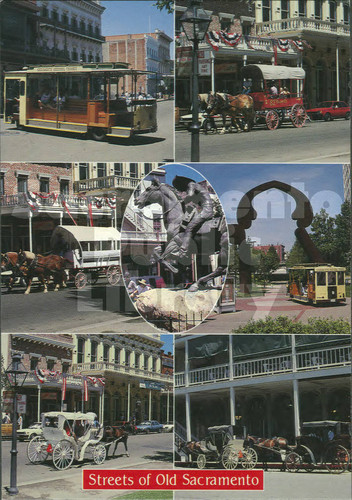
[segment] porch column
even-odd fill
[[[126,418],[127,416],[127,421],[131,420],[130,419],[130,399],[131,393],[130,395],[131,389],[130,382],[128,382],[128,386],[127,403],[127,413]]]
[[[167,409],[166,422],[169,422],[170,421],[169,416],[169,410],[170,396],[169,387],[167,390]]]
[[[149,390],[149,417],[148,417],[150,421],[152,418],[152,392],[153,391]]]
[[[37,407],[37,422],[40,422],[41,420],[40,416],[41,414],[40,402],[41,400],[41,387],[42,386],[38,385],[38,390]]]
[[[103,423],[104,421],[104,402],[105,392],[103,387],[101,398],[101,416],[100,423]]]
[[[100,423],[102,423],[102,400],[103,390],[99,395],[99,413],[98,418]]]
[[[267,433],[268,437],[271,437],[272,435],[272,427],[271,408],[271,393],[267,393],[266,396],[266,413],[267,429]]]
[[[242,58],[243,62],[243,66],[244,68],[247,64],[247,56],[245,53]]]
[[[294,378],[293,383],[293,400],[294,418],[295,436],[298,436],[300,432],[300,422],[299,401],[298,380]]]
[[[191,441],[191,425],[190,406],[190,395],[188,392],[185,396],[185,400],[186,420],[186,427],[187,441]]]
[[[188,387],[189,385],[189,378],[188,373],[189,369],[188,352],[189,354],[188,347],[188,340],[185,340],[185,386]]]
[[[233,336],[231,333],[229,336],[229,376],[230,380],[233,380],[234,376],[233,367]]]
[[[235,395],[235,391],[234,387],[230,387],[230,422],[233,426],[234,425],[236,424],[236,418]]]
[[[337,37],[336,46],[336,100],[339,101],[340,99],[340,89],[339,68],[339,44],[338,39]]]
[[[210,52],[211,60],[211,90],[214,94],[215,92],[215,56],[213,51]]]
[[[32,229],[32,217],[33,215],[31,209],[29,212],[29,251],[32,252],[33,252],[33,246]]]
[[[59,212],[59,217],[60,225],[64,224],[63,223],[63,212]]]

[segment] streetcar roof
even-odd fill
[[[338,267],[331,264],[323,263],[314,263],[310,264],[304,264],[293,266],[288,269],[289,271],[302,270],[316,270],[321,272],[328,271],[346,271],[346,267]]]
[[[5,72],[5,76],[29,74],[68,73],[76,74],[85,73],[97,73],[106,72],[114,74],[115,76],[152,74],[155,73],[151,71],[137,70],[129,68],[129,63],[121,62],[109,62],[107,63],[72,63],[48,65],[29,65],[24,67],[20,70]]]
[[[242,67],[242,76],[246,78],[260,79],[271,80],[286,79],[301,80],[305,78],[305,70],[300,67],[281,66],[258,64],[250,64]]]
[[[51,244],[52,248],[53,248],[58,237],[62,237],[66,242],[70,244],[78,242],[91,241],[103,241],[120,240],[120,234],[118,230],[112,227],[99,227],[77,226],[72,226],[62,225],[56,227],[53,232],[51,239]]]

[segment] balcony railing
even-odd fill
[[[82,28],[81,26],[72,24],[72,23],[60,21],[55,19],[45,17],[44,19],[42,16],[43,22],[40,24],[43,26],[47,25],[49,27],[59,29],[76,34],[82,35],[99,41],[103,41],[106,39],[102,35],[94,30],[90,30],[89,28]]]
[[[303,30],[319,33],[329,33],[348,36],[350,31],[349,25],[336,23],[303,17],[298,18],[291,18],[264,22],[256,24],[256,31],[257,35],[265,35],[282,32],[287,32]]]
[[[135,189],[140,181],[140,178],[134,178],[119,176],[108,176],[104,177],[92,178],[73,182],[73,187],[75,192],[86,192],[92,190],[117,189],[126,189],[131,191]]]
[[[63,202],[65,202],[70,209],[80,209],[85,212],[88,208],[88,201],[87,197],[69,195],[65,195],[53,193],[39,193],[40,196],[37,196],[35,202],[38,208],[47,209],[51,211],[63,211]],[[24,207],[28,207],[28,198],[26,193],[19,193],[15,195],[4,195],[0,196],[0,207],[4,208],[17,207],[21,206]],[[102,209],[109,211],[111,211],[111,209],[103,198],[102,203]],[[45,198],[40,197],[45,195]]]
[[[19,52],[24,53],[27,55],[36,55],[47,56],[48,58],[53,57],[59,59],[63,61],[68,61],[70,60],[68,51],[63,49],[54,48],[50,48],[46,46],[42,46],[35,44],[21,43],[17,43],[10,40],[3,39],[0,43],[1,50],[5,50]]]
[[[308,370],[323,368],[345,366],[351,364],[351,350],[350,345],[330,348],[300,352],[296,354],[296,370],[294,370],[293,355],[289,354],[246,360],[233,363],[233,379],[273,375],[274,374]],[[219,382],[230,379],[229,363],[210,367],[196,369],[188,371],[188,385],[192,385]],[[175,387],[182,387],[186,385],[186,372],[180,372],[175,374]]]
[[[34,373],[29,373],[26,378],[24,386],[31,386],[35,385],[40,386],[45,389],[46,385],[62,387],[62,374],[58,374],[57,376],[46,378],[43,384],[40,383]],[[76,376],[71,374],[67,374],[67,378],[66,379],[68,388],[76,388],[82,389],[82,376]]]
[[[137,377],[150,379],[161,382],[169,383],[173,383],[173,376],[164,374],[157,372],[122,364],[103,361],[93,362],[79,363],[73,366],[73,372],[97,372],[112,371],[121,374],[129,375]]]

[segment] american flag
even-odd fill
[[[67,375],[68,374],[64,373],[62,375],[62,401],[66,400],[66,395],[67,379]]]
[[[84,396],[83,400],[86,402],[88,401],[88,382],[86,377],[83,377],[83,386]]]

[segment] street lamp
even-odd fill
[[[192,124],[190,128],[192,136],[191,141],[191,162],[199,162],[200,158],[199,151],[199,128],[200,130],[198,111],[199,107],[198,102],[198,96],[199,92],[198,87],[198,52],[199,42],[203,40],[208,30],[211,19],[210,17],[201,6],[203,1],[203,0],[189,0],[189,6],[181,17],[180,21],[184,32],[187,39],[193,43],[192,66]]]
[[[21,354],[13,354],[11,363],[5,371],[7,377],[10,385],[13,389],[13,408],[12,431],[12,439],[11,460],[10,483],[10,487],[6,488],[9,494],[13,495],[18,494],[17,481],[17,405],[17,389],[23,386],[27,376],[28,372],[21,361]]]

